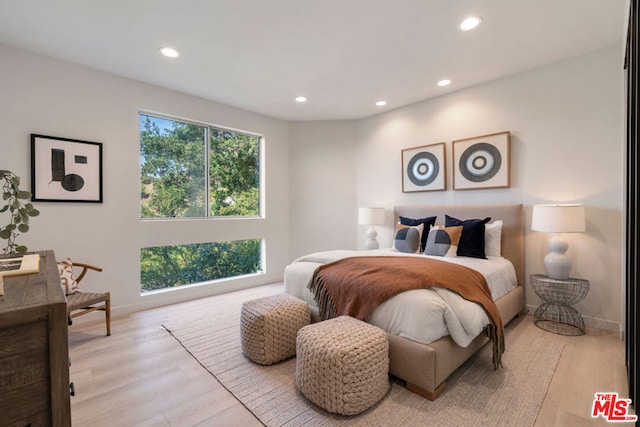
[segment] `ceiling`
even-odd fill
[[[622,42],[626,12],[624,0],[172,0],[0,0],[0,43],[138,80],[285,120],[325,120],[362,118],[545,64]],[[470,14],[482,17],[482,25],[469,32],[459,31],[458,24]],[[172,60],[158,54],[158,48],[168,45],[178,50],[182,56]],[[453,80],[449,86],[440,87],[435,84],[444,77]],[[301,94],[309,99],[305,104],[294,99]],[[377,100],[387,100],[387,106],[376,107]]]

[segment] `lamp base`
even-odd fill
[[[547,276],[553,279],[564,280],[569,279],[572,266],[572,260],[565,254],[568,249],[568,244],[558,233],[549,240],[548,247],[551,252],[544,257],[544,263],[547,274]]]
[[[367,231],[367,239],[365,243],[365,246],[367,250],[379,249],[379,245],[376,239],[377,235],[377,233],[374,228],[370,226]]]

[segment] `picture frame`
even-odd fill
[[[462,190],[504,188],[510,187],[510,131],[496,133],[452,141],[453,159],[453,190]]]
[[[445,142],[441,142],[422,146],[404,149],[401,151],[402,173],[402,193],[416,192],[437,191],[446,190],[446,147]]]
[[[0,256],[0,296],[4,296],[4,277],[32,274],[38,273],[40,268],[40,255],[38,254],[16,255],[13,254],[7,255]]]
[[[74,202],[103,203],[102,143],[35,134],[31,134],[31,185],[32,201],[45,202]]]
[[[0,258],[0,276],[11,276],[38,273],[39,271],[40,258],[39,254],[27,254],[25,255],[11,255],[8,257],[4,257]]]

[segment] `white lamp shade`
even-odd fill
[[[543,205],[533,205],[532,223],[531,228],[535,231],[555,233],[585,232],[585,220],[584,205],[578,204],[543,204]]]
[[[385,208],[372,208],[360,207],[359,212],[358,223],[362,225],[380,225],[385,223]]]

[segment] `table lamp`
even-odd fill
[[[533,205],[532,224],[531,228],[535,231],[555,233],[549,241],[548,246],[550,252],[544,258],[544,263],[547,274],[550,278],[562,280],[569,279],[572,265],[571,260],[566,254],[568,247],[568,243],[562,237],[560,233],[581,232],[585,232],[585,221],[584,206],[580,204],[542,204],[544,205]]]
[[[367,235],[367,239],[365,243],[365,247],[370,250],[373,249],[377,249],[379,245],[376,239],[377,233],[373,226],[376,225],[380,225],[385,223],[385,208],[374,208],[360,207],[358,221],[362,225],[368,225]]]

